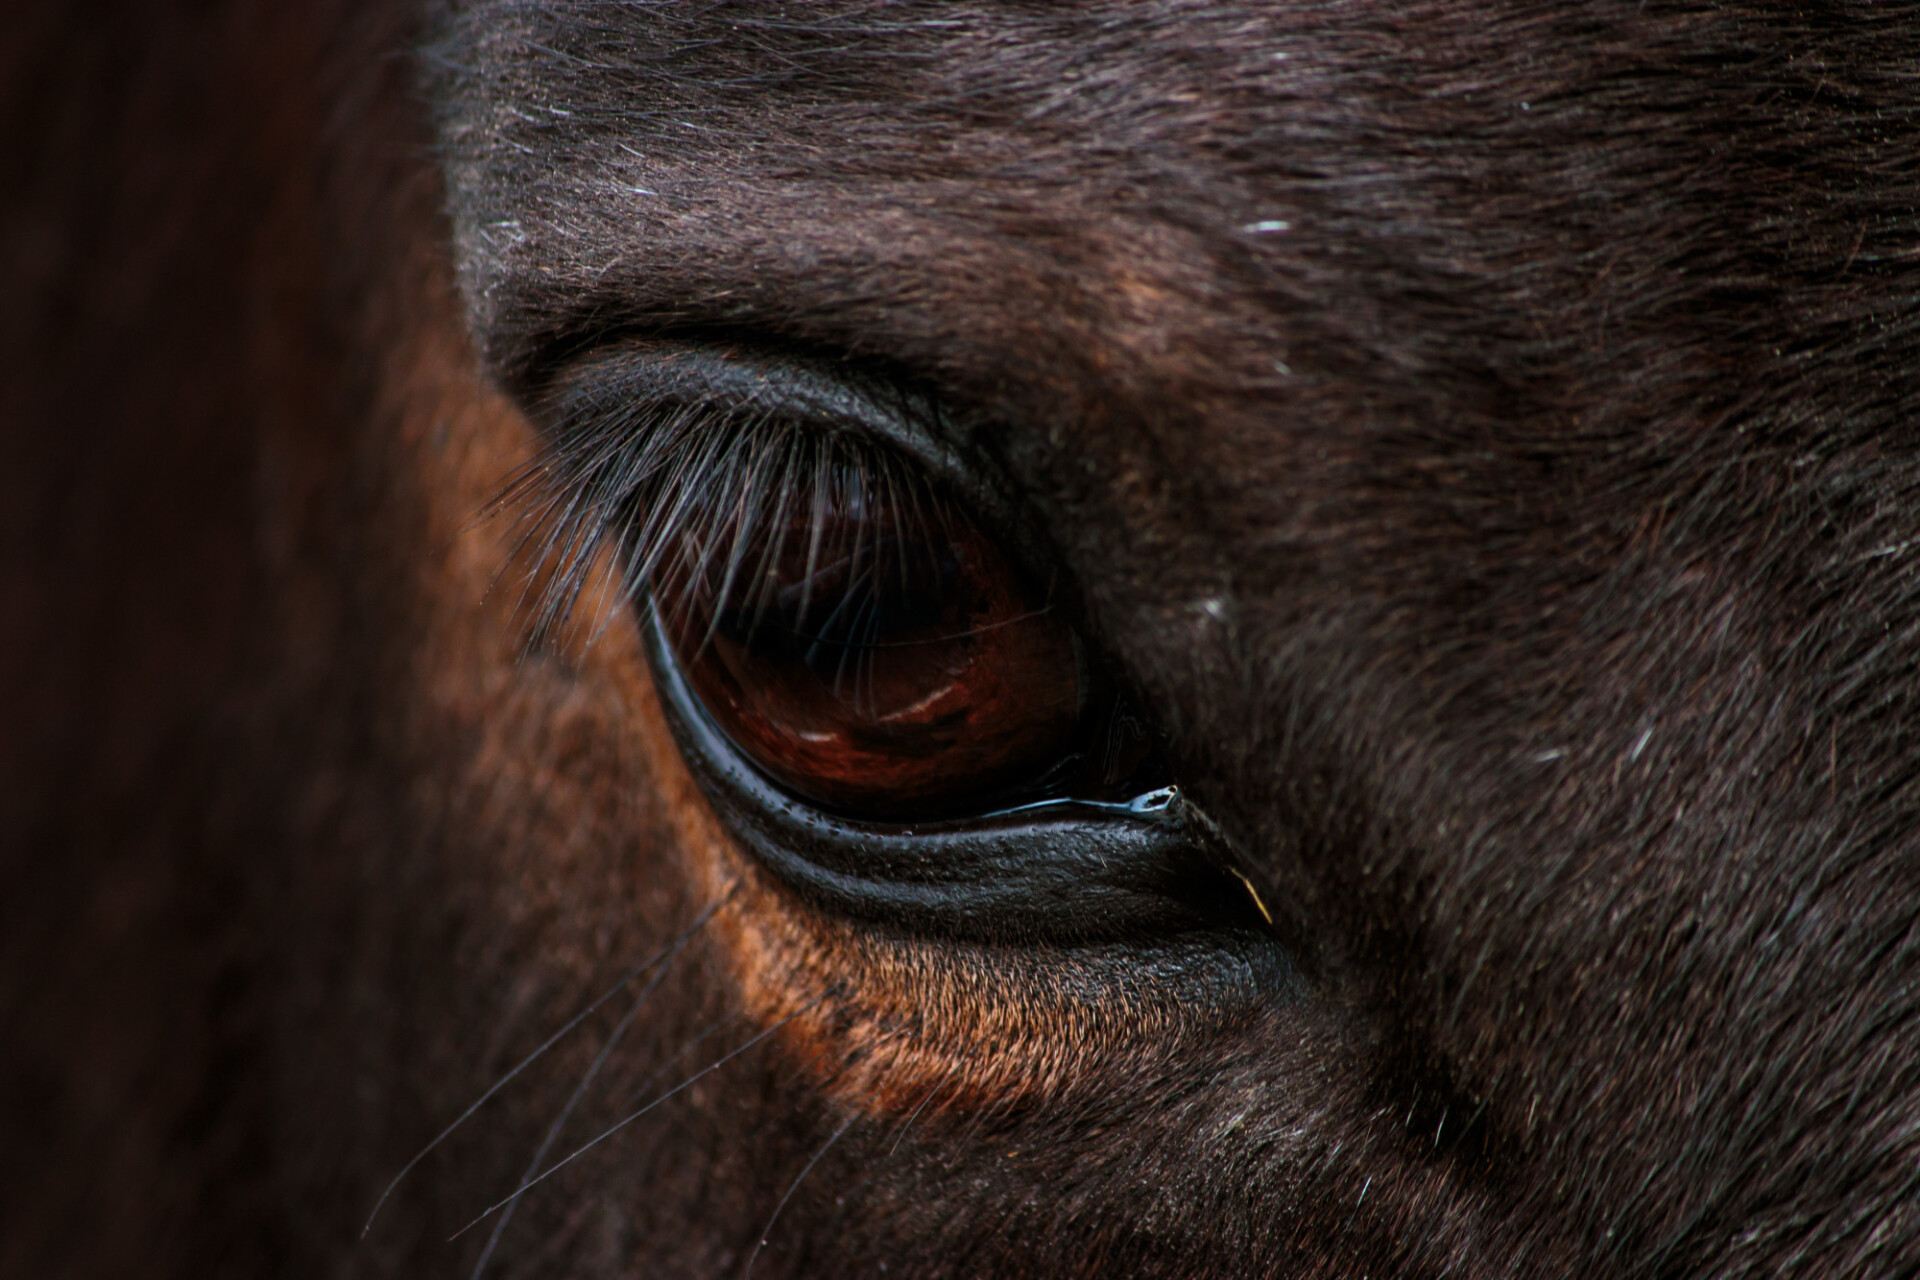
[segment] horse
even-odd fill
[[[9,18],[6,151],[4,766],[5,1129],[0,1272],[11,1275],[1886,1276],[1920,1267],[1920,812],[1920,436],[1920,10],[1903,4],[1173,0],[583,3],[578,0],[64,5],[44,0]]]

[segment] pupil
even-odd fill
[[[737,584],[719,609],[714,630],[728,641],[768,661],[800,663],[822,679],[844,687],[851,668],[904,655],[883,653],[965,635],[969,608],[960,559],[951,545],[922,538],[891,536],[883,523],[881,530],[837,558],[817,557],[809,573],[808,545],[793,547],[791,537],[755,581]]]

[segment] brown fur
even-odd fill
[[[5,1038],[0,1274],[413,1275],[470,1271],[492,1224],[446,1239],[510,1191],[627,1005],[616,998],[421,1162],[361,1240],[364,1213],[408,1157],[593,996],[717,903],[610,1055],[546,1163],[740,1049],[524,1198],[488,1274],[693,1275],[754,1274],[1890,1275],[1920,1266],[1915,844],[1920,222],[1920,13],[1907,6],[1010,4],[458,5],[420,21],[375,5],[25,6],[4,45],[4,601],[0,614],[0,1021]],[[1165,730],[1174,768],[1256,870],[1307,983],[1298,999],[1193,999],[1113,949],[963,945],[825,915],[791,896],[732,841],[672,746],[629,615],[531,649],[522,596],[542,572],[481,509],[538,449],[540,392],[583,351],[635,334],[728,350],[843,358],[940,398],[968,455],[1010,481],[1082,597],[1090,634]]]

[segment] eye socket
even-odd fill
[[[673,654],[710,717],[753,763],[791,792],[824,807],[869,818],[900,819],[982,812],[1055,795],[1108,798],[1153,787],[1148,736],[1095,669],[1063,612],[954,500],[933,488],[916,469],[872,446],[838,437],[813,448],[790,446],[783,467],[763,468],[760,482],[723,491],[724,503],[685,522],[654,576],[654,596]]]

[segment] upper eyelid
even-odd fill
[[[709,348],[668,341],[628,341],[611,344],[572,362],[543,398],[550,418],[566,416],[563,404],[570,390],[589,385],[600,395],[627,393],[628,402],[663,409],[673,406],[698,406],[717,417],[739,422],[781,419],[828,431],[845,431],[899,452],[925,468],[933,477],[963,492],[978,487],[973,467],[949,439],[950,421],[931,397],[848,367],[828,367],[827,362],[730,350],[722,353]]]
[[[953,447],[933,433],[941,418],[931,398],[883,379],[815,362],[761,357],[732,348],[629,339],[605,343],[563,365],[529,405],[546,443],[532,463],[513,476],[489,506],[492,511],[518,510],[516,554],[538,567],[528,643],[540,644],[568,626],[590,579],[597,548],[611,544],[622,553],[618,599],[636,600],[648,589],[659,560],[684,532],[722,529],[725,517],[711,503],[729,488],[740,494],[741,468],[751,477],[772,460],[811,450],[817,467],[845,445],[896,459],[956,494],[972,493],[988,511],[1003,510]]]
[[[581,438],[594,438],[595,449],[611,444],[632,460],[646,454],[649,438],[692,425],[692,434],[716,437],[725,432],[771,439],[776,432],[795,431],[827,440],[837,434],[894,455],[964,505],[1036,581],[1052,583],[1059,577],[1060,562],[1049,537],[991,456],[986,456],[932,393],[846,361],[777,354],[734,343],[700,343],[662,339],[611,340],[570,360],[547,381],[531,406],[548,444],[540,461],[512,483],[503,498],[536,494],[543,506],[535,518],[601,501],[606,493],[592,494],[569,478],[568,447]],[[568,561],[573,539],[592,525],[590,541],[618,531],[612,523],[580,512],[562,545],[547,537],[544,551]],[[585,575],[562,572],[554,600],[542,600],[535,634],[569,615],[568,591]],[[633,595],[645,575],[630,573],[626,585]]]

